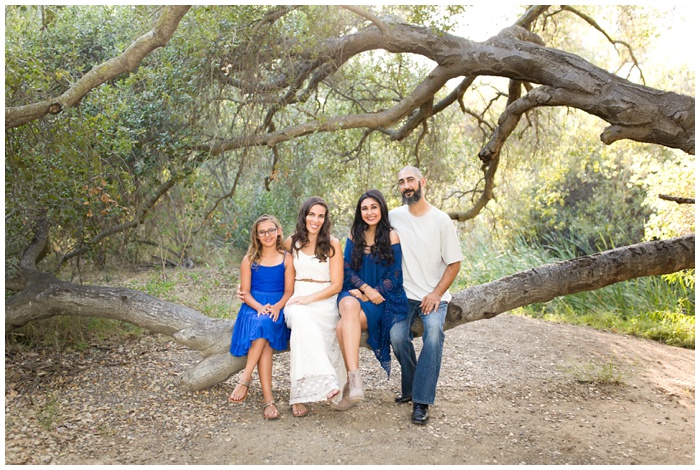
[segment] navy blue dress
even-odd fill
[[[281,310],[277,321],[272,321],[272,317],[268,315],[258,315],[257,311],[243,302],[237,316],[233,331],[230,349],[230,353],[235,356],[246,356],[253,340],[261,338],[266,339],[274,350],[287,350],[290,336],[290,331],[285,322],[283,310]],[[263,305],[277,303],[284,296],[285,266],[284,262],[275,266],[267,266],[255,265],[251,267],[251,294],[255,300]]]
[[[368,330],[368,343],[373,350],[382,367],[390,374],[391,359],[390,354],[390,339],[389,332],[395,322],[406,318],[408,306],[407,298],[403,286],[403,281],[401,264],[402,258],[401,245],[397,243],[392,245],[394,257],[394,262],[388,265],[381,261],[371,254],[364,253],[361,268],[357,271],[352,269],[350,260],[354,244],[348,237],[344,252],[344,286],[338,297],[338,301],[347,296],[351,296],[348,290],[357,289],[365,283],[374,288],[384,297],[385,301],[378,305],[371,302],[358,300],[367,318]]]

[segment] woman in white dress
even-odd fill
[[[290,401],[294,417],[304,416],[309,413],[304,403],[322,401],[338,402],[341,397],[339,384],[346,382],[346,371],[335,332],[339,315],[336,300],[343,284],[343,255],[339,240],[330,235],[331,227],[327,204],[319,197],[312,197],[303,204],[300,210],[294,234],[285,240],[285,247],[293,256],[294,267],[296,271],[294,293],[284,308],[286,325],[291,329],[290,350]]]

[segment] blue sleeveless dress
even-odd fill
[[[243,302],[237,316],[233,331],[230,349],[230,353],[235,356],[246,356],[253,340],[261,338],[266,339],[274,350],[287,350],[290,337],[290,331],[285,322],[283,309],[276,322],[268,315],[258,315],[257,311]],[[284,262],[275,266],[251,266],[251,294],[255,300],[264,305],[268,303],[273,304],[277,303],[284,295],[284,280],[285,266]]]

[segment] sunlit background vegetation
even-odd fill
[[[32,234],[30,222],[43,212],[52,220],[52,250],[62,254],[111,227],[133,217],[137,208],[168,178],[179,175],[178,182],[137,229],[120,233],[94,245],[84,255],[60,266],[60,255],[49,256],[43,265],[68,279],[107,283],[115,281],[177,302],[177,283],[198,282],[202,289],[194,306],[205,314],[232,318],[236,310],[230,301],[215,300],[218,282],[233,286],[252,222],[264,212],[277,215],[289,235],[302,200],[318,194],[330,203],[335,235],[344,241],[358,196],[370,187],[383,190],[391,207],[399,205],[395,176],[406,163],[419,166],[428,178],[427,199],[445,211],[467,209],[482,175],[477,156],[505,104],[506,79],[480,79],[465,95],[466,114],[457,106],[432,118],[426,137],[417,132],[400,142],[377,131],[364,138],[361,130],[315,134],[280,145],[276,156],[269,148],[254,147],[214,157],[192,154],[188,146],[239,134],[260,118],[262,107],[240,105],[247,97],[224,88],[212,78],[211,67],[246,44],[249,26],[267,7],[193,7],[168,46],[149,55],[138,69],[90,92],[76,108],[6,132],[5,174],[6,216],[6,270],[12,270]],[[606,123],[574,109],[542,108],[528,114],[507,145],[498,175],[497,196],[476,219],[457,225],[466,258],[453,291],[544,264],[649,240],[694,233],[694,206],[659,200],[658,194],[695,197],[694,156],[662,147],[622,141],[605,147],[598,138]],[[59,94],[95,65],[116,55],[152,26],[158,9],[148,6],[74,6],[60,7],[6,6],[5,11],[5,105],[19,106]],[[581,6],[613,36],[630,44],[640,67],[635,67],[626,48],[612,45],[588,24],[564,15],[538,27],[547,44],[577,54],[603,68],[655,88],[694,95],[695,74],[689,44],[678,44],[675,52],[688,54],[686,62],[662,62],[656,46],[669,34],[669,23],[682,20],[673,8]],[[564,321],[694,348],[694,270],[666,276],[638,279],[520,309],[516,313],[554,321]],[[408,93],[432,66],[414,56],[369,52],[341,67],[310,99],[277,114],[278,128],[308,116],[334,116],[392,103]],[[481,41],[514,21],[524,8],[481,21],[469,7],[394,7],[384,7],[382,14],[471,37],[468,24],[482,29],[493,21],[493,28]],[[306,8],[281,20],[271,35],[293,35],[302,46],[352,30],[359,21],[346,11],[321,6]],[[111,331],[108,321],[56,319],[23,329],[15,338],[56,338],[57,325],[65,325],[65,337],[85,342],[87,331]],[[189,259],[212,274],[155,266],[146,277],[123,280],[123,273],[153,262],[154,258]],[[124,325],[126,335],[136,331]]]

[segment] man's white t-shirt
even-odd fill
[[[404,288],[409,299],[420,301],[436,287],[449,264],[463,260],[463,256],[455,229],[452,221],[447,214],[432,206],[427,213],[419,217],[414,216],[409,212],[407,204],[389,211],[389,221],[399,235],[402,252],[402,264]],[[442,296],[441,301],[451,301],[451,295],[448,289]]]

